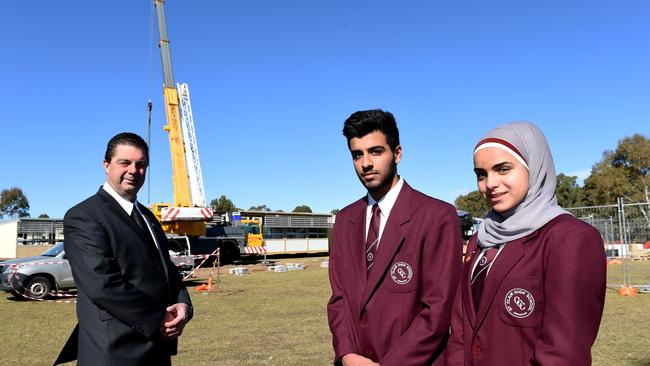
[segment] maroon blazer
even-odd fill
[[[328,306],[328,321],[332,333],[336,362],[348,353],[356,353],[380,363],[384,366],[430,365],[442,351],[449,333],[450,312],[460,273],[462,244],[460,224],[454,207],[416,191],[404,183],[386,223],[374,261],[375,267],[367,279],[365,263],[365,227],[367,203],[364,197],[343,209],[337,214],[330,251],[330,262],[329,271],[332,293]]]
[[[591,365],[591,347],[597,335],[604,304],[606,281],[606,258],[601,236],[595,228],[569,215],[560,215],[535,232],[523,238],[507,243],[494,262],[486,279],[478,310],[474,308],[470,283],[470,272],[479,252],[476,235],[470,239],[452,316],[452,332],[445,355],[448,365],[535,365],[572,366]]]

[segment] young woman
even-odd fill
[[[558,206],[555,194],[556,176],[552,157],[543,133],[533,123],[515,122],[494,128],[477,144],[474,153],[474,167],[479,191],[491,208],[478,230],[469,242],[453,312],[451,334],[445,356],[448,365],[565,365],[578,366],[591,364],[591,347],[597,335],[604,304],[606,277],[606,260],[602,238],[597,230],[576,218]]]

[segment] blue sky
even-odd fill
[[[472,147],[487,129],[514,120],[533,120],[547,134],[558,172],[585,176],[606,149],[615,149],[618,140],[638,132],[650,136],[650,3],[646,1],[337,1],[165,1],[175,80],[189,84],[208,202],[224,193],[243,209],[260,204],[287,211],[305,203],[318,213],[341,208],[365,193],[356,177],[341,129],[344,120],[355,110],[381,108],[395,113],[405,154],[398,171],[413,187],[451,203],[460,194],[476,189],[471,162]],[[0,188],[21,187],[29,199],[32,216],[62,217],[68,208],[95,192],[105,179],[101,163],[107,139],[126,130],[146,135],[146,103],[153,100],[151,202],[172,200],[170,152],[164,126],[162,79],[156,26],[150,39],[152,2],[129,0],[106,2],[80,1],[13,1],[0,4],[0,32],[3,36],[0,64],[4,83],[0,96],[3,104]],[[147,204],[146,185],[138,198]]]

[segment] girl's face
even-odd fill
[[[516,207],[526,197],[528,190],[528,172],[526,168],[509,153],[499,148],[494,147],[490,147],[479,150],[474,156],[474,171],[477,177],[478,190],[491,207],[498,213],[502,213]]]

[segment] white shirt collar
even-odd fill
[[[131,202],[128,200],[119,195],[108,183],[109,182],[105,182],[102,188],[117,201],[117,202],[126,212],[131,217],[131,213],[134,207],[134,202]],[[137,203],[137,197],[136,199],[135,203],[136,201]]]
[[[381,215],[386,218],[389,216],[392,209],[395,203],[403,185],[404,180],[400,177],[398,177],[398,182],[391,188],[387,194],[378,201],[377,201],[368,193],[368,206],[371,207],[377,202],[381,211]]]

